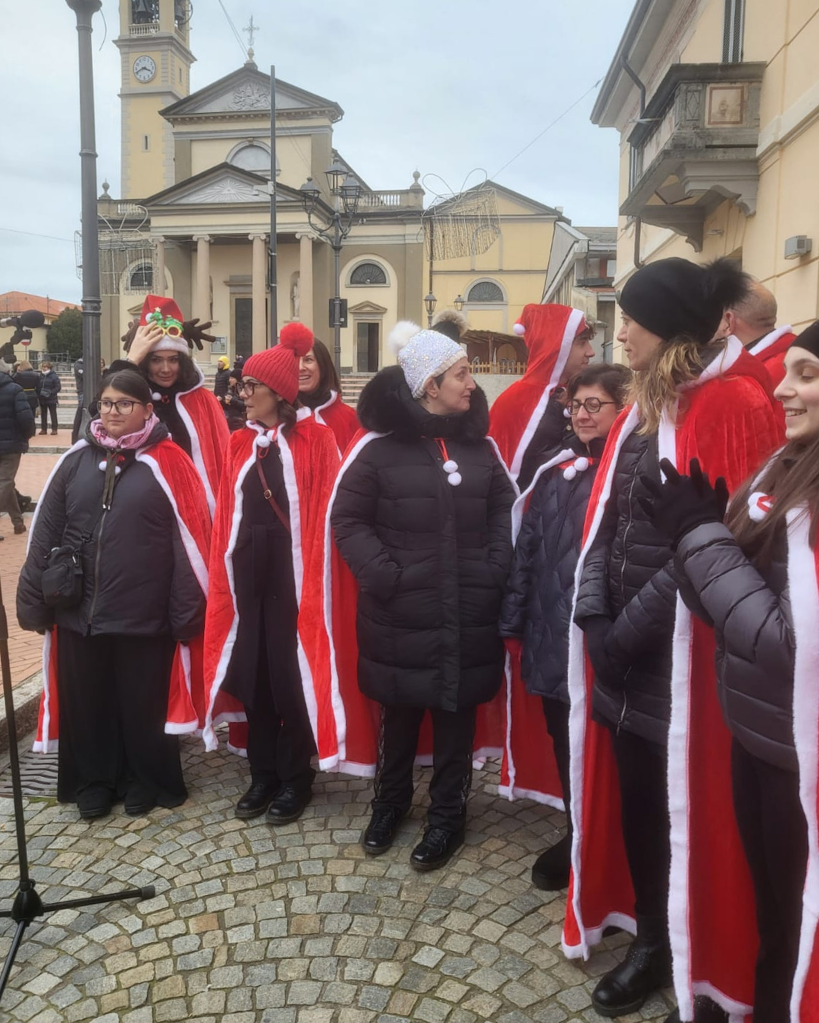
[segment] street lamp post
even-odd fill
[[[425,298],[424,301],[425,308],[427,313],[428,327],[432,326],[433,315],[437,304],[436,296],[430,291]]]
[[[455,299],[453,304],[458,312],[462,311],[465,305],[465,301],[460,292]]]
[[[80,115],[81,137],[81,174],[82,278],[83,387],[84,421],[87,421],[89,404],[95,399],[100,383],[100,327],[101,311],[97,201],[97,189],[94,96],[93,90],[92,19],[102,6],[102,0],[65,0],[76,16],[79,48]]]
[[[340,295],[340,255],[344,241],[349,234],[353,224],[362,192],[362,187],[336,158],[326,172],[329,189],[335,201],[332,209],[322,200],[320,190],[311,177],[301,187],[302,200],[310,225],[314,232],[332,247],[334,255],[334,269],[335,293],[332,304],[332,325],[334,332],[334,361],[337,373],[341,374],[341,336],[342,302]],[[319,208],[330,221],[326,227],[318,227],[312,218]]]

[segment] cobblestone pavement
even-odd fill
[[[246,786],[245,763],[225,751],[205,755],[198,740],[183,740],[183,759],[192,797],[183,807],[132,820],[119,808],[106,820],[82,823],[73,807],[62,807],[52,798],[26,798],[32,876],[48,901],[136,885],[156,884],[157,894],[151,901],[113,904],[84,911],[64,910],[30,926],[0,1010],[2,1020],[50,1023],[96,1020],[100,1023],[161,1023],[179,1020],[237,1023],[390,1023],[408,1019],[436,1023],[560,1023],[565,1020],[600,1021],[589,1002],[595,979],[615,963],[625,937],[616,936],[585,966],[566,962],[559,947],[565,896],[536,892],[528,881],[533,857],[556,839],[562,816],[525,801],[512,803],[496,798],[497,769],[476,772],[467,844],[445,869],[429,874],[415,874],[406,862],[422,826],[429,771],[420,770],[417,799],[394,848],[380,858],[365,858],[358,842],[368,815],[369,782],[322,773],[317,780],[313,802],[299,822],[274,829],[262,821],[240,822],[233,818],[233,804]],[[0,799],[0,906],[6,908],[17,887],[11,801]],[[659,995],[624,1021],[664,1020],[671,1002]],[[8,950],[13,925],[0,920],[0,955]]]

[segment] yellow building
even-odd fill
[[[591,117],[594,123],[620,132],[620,207],[616,288],[642,263],[674,255],[704,261],[725,255],[734,258],[777,295],[780,321],[799,327],[814,321],[819,313],[819,191],[816,187],[816,162],[819,151],[819,67],[814,56],[819,46],[819,0],[638,0],[601,88]]]
[[[164,293],[175,297],[184,314],[212,320],[219,341],[211,354],[247,355],[264,347],[271,336],[268,267],[271,180],[270,79],[251,60],[223,78],[190,95],[191,40],[190,5],[179,0],[120,0],[120,35],[116,42],[122,56],[122,176],[120,198],[114,199],[106,182],[100,201],[103,356],[110,361],[129,322],[139,313],[146,292]],[[418,171],[405,189],[374,191],[335,149],[334,131],[344,112],[336,102],[280,80],[276,82],[277,327],[299,318],[332,346],[328,304],[335,293],[334,253],[314,229],[305,212],[301,187],[309,177],[322,192],[312,223],[327,228],[333,203],[325,172],[335,160],[361,189],[356,215],[340,256],[340,296],[347,301],[348,317],[340,339],[343,371],[372,372],[393,360],[385,339],[397,319],[426,322],[425,297],[434,293],[438,310],[453,305],[460,295],[473,328],[507,333],[525,304],[541,300],[556,221],[566,221],[559,211],[492,183],[481,186],[479,199],[489,201],[481,221],[472,221],[473,194],[426,209]]]

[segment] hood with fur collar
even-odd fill
[[[415,440],[421,437],[442,437],[474,442],[486,437],[489,426],[488,402],[483,391],[478,385],[472,395],[469,412],[447,416],[432,415],[411,397],[401,366],[391,366],[380,371],[363,389],[357,407],[359,420],[366,430],[392,434],[402,440]]]

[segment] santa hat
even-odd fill
[[[165,331],[164,336],[152,347],[151,352],[170,351],[189,354],[190,349],[189,341],[184,337],[184,322],[181,310],[173,299],[148,294],[143,305],[139,326],[154,325],[162,327]]]
[[[464,348],[443,334],[431,329],[422,330],[415,324],[409,321],[399,321],[387,339],[395,352],[413,398],[421,398],[428,380],[443,373],[466,355]]]
[[[287,324],[282,328],[278,345],[255,354],[246,360],[242,368],[242,376],[254,378],[264,384],[291,404],[296,401],[299,391],[299,359],[310,351],[314,343],[314,336],[311,330],[302,323],[295,322]]]

